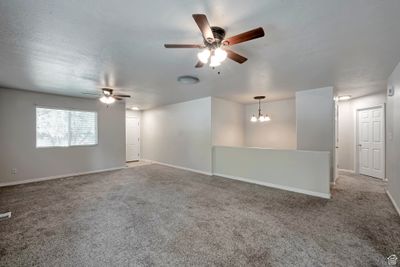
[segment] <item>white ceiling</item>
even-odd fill
[[[116,0],[47,0],[5,0],[0,2],[0,86],[5,87],[77,96],[84,96],[81,92],[93,92],[102,86],[114,86],[134,97],[127,104],[145,108],[212,95],[244,103],[252,102],[253,95],[265,94],[271,100],[293,97],[295,91],[333,85],[337,93],[359,96],[385,90],[386,80],[400,59],[400,0],[337,0],[333,1],[307,0],[300,1],[282,0],[201,1],[157,0],[148,1]],[[197,49],[164,49],[163,43],[202,43],[201,34],[191,16],[194,13],[206,13],[211,25],[225,27],[228,37],[259,26],[264,28],[266,37],[234,46],[233,50],[247,57],[248,61],[242,65],[229,60],[216,70],[208,68],[195,69]],[[176,78],[180,75],[193,75],[200,78],[200,83],[195,85],[185,85],[177,83]]]

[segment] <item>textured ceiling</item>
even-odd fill
[[[293,97],[295,91],[326,86],[334,86],[337,93],[359,96],[384,90],[386,80],[400,59],[400,0],[342,0],[328,1],[314,0],[292,1],[288,0],[204,1],[155,0],[151,1],[109,0],[50,1],[34,0],[1,0],[0,5],[0,86],[84,97],[83,92],[95,92],[102,86],[116,87],[133,96],[128,105],[136,105],[144,109],[152,107],[211,95],[245,103],[251,102],[254,95],[265,94],[271,100]],[[266,37],[234,46],[233,50],[249,58],[242,66],[228,59],[216,71],[209,68],[195,69],[197,49],[163,49],[163,43],[202,43],[201,35],[191,16],[194,12],[207,14],[211,25],[224,26],[229,36],[260,26],[266,31]],[[200,78],[200,83],[193,85],[178,84],[176,78],[181,75],[193,75]]]

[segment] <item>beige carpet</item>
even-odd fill
[[[394,253],[400,256],[400,217],[395,211],[384,192],[384,183],[370,178],[344,175],[339,180],[332,201],[217,177],[213,177],[153,164],[110,172],[9,187],[0,189],[0,211],[13,211],[13,219],[0,222],[0,266],[317,266],[385,266],[385,258]]]

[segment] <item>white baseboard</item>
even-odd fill
[[[38,182],[43,181],[56,179],[70,177],[75,176],[79,176],[83,175],[92,174],[103,172],[118,170],[125,168],[127,168],[124,166],[122,167],[117,167],[105,169],[91,171],[85,172],[73,173],[60,175],[52,176],[37,178],[29,179],[18,181],[8,182],[4,183],[0,183],[0,187],[10,186],[22,184]]]
[[[151,160],[146,159],[142,159],[142,161],[148,162],[161,165],[175,168],[185,170],[194,172],[210,176],[212,176],[212,174],[211,172],[207,172],[194,169],[181,166],[170,164],[162,162]]]
[[[386,193],[391,201],[395,209],[399,215],[400,217],[400,209],[398,205],[396,203],[388,190],[384,190],[386,191]]]
[[[342,169],[338,169],[338,171],[340,171],[354,174],[356,172],[354,170]]]
[[[335,186],[336,185],[336,181],[338,177],[334,178],[334,180],[330,182],[331,187],[332,186]]]
[[[219,176],[222,177],[241,181],[256,184],[273,188],[281,189],[283,190],[295,192],[318,197],[328,199],[332,198],[331,197],[330,193],[324,193],[306,190],[282,185],[275,184],[251,179],[228,175],[218,173],[214,173],[215,176]]]

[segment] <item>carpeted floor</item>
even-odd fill
[[[0,266],[231,266],[384,266],[386,257],[395,253],[400,257],[400,218],[384,192],[384,184],[372,178],[342,175],[339,179],[331,200],[327,200],[216,177],[210,177],[190,172],[153,164],[123,170],[16,186],[0,188],[0,211],[12,211],[12,219],[0,222]]]

